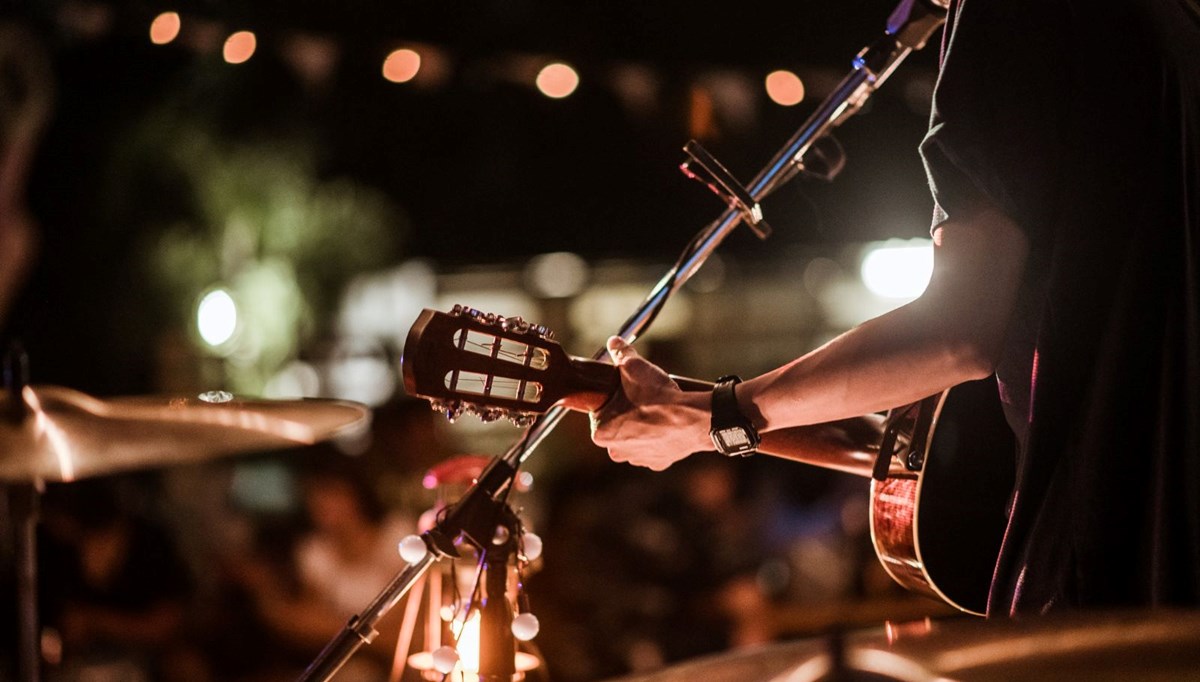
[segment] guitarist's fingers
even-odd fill
[[[626,396],[623,389],[619,389],[608,399],[600,409],[589,413],[592,439],[599,445],[608,446],[614,439],[615,434],[607,433],[614,428],[602,429],[605,425],[609,423],[612,418],[627,411],[633,406]]]
[[[606,347],[614,365],[620,366],[626,357],[638,357],[636,350],[620,336],[612,336],[607,340]]]
[[[637,389],[660,390],[668,385],[676,388],[667,373],[652,363],[646,360],[629,344],[619,337],[615,336],[608,339],[607,348],[611,358],[622,374],[622,384],[627,392],[632,391],[630,396],[636,403],[643,392]]]

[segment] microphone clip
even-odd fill
[[[737,181],[729,171],[695,140],[690,140],[683,149],[690,159],[680,165],[680,170],[688,177],[704,184],[730,206],[740,212],[747,225],[759,239],[766,240],[773,230],[764,219],[761,206],[741,183]],[[707,177],[702,177],[690,167],[695,163]]]

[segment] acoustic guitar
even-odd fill
[[[982,615],[1006,519],[1006,507],[1015,476],[1013,435],[1001,415],[994,380],[970,382],[880,415],[766,432],[759,452],[872,478],[870,518],[875,552],[889,574],[902,586],[946,602],[965,612]],[[468,413],[487,421],[506,418],[523,427],[557,404],[578,411],[595,411],[621,392],[619,371],[609,363],[567,355],[548,329],[517,318],[484,313],[459,305],[448,313],[425,309],[409,331],[401,364],[406,392],[425,399],[452,421]],[[711,382],[672,376],[683,390],[712,390]]]

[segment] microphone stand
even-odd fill
[[[884,35],[855,55],[852,69],[746,188],[740,186],[706,155],[689,154],[717,178],[730,207],[695,236],[673,267],[659,281],[635,313],[622,326],[618,335],[631,343],[647,329],[667,301],[701,267],[711,253],[745,219],[762,239],[768,234],[757,203],[805,169],[805,155],[832,130],[856,113],[873,93],[911,52],[922,48],[933,33],[945,22],[947,2],[936,0],[902,0],[889,17]],[[457,544],[466,541],[486,554],[505,507],[505,500],[521,464],[567,414],[567,409],[558,405],[536,419],[502,457],[494,459],[466,493],[433,528],[421,535],[429,551],[396,575],[363,612],[352,617],[342,631],[330,641],[299,679],[303,682],[331,679],[362,645],[370,643],[378,634],[374,627],[436,560],[458,555]],[[593,355],[594,360],[607,357],[603,347]],[[746,197],[756,203],[747,206]]]

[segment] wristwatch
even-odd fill
[[[730,375],[719,378],[712,392],[710,437],[717,451],[727,456],[747,456],[754,453],[760,442],[759,434],[750,420],[740,411],[735,395],[735,387],[741,380],[738,376]]]

